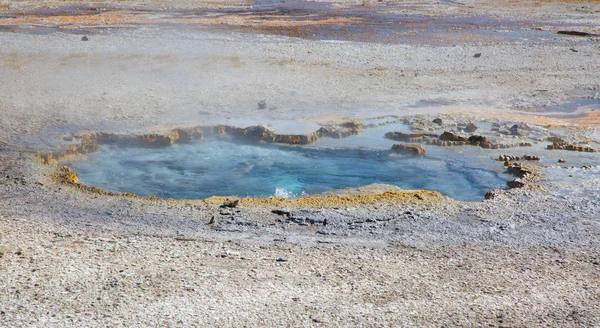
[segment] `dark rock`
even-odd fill
[[[496,191],[494,190],[487,192],[484,196],[486,200],[494,199],[497,195]]]
[[[482,54],[480,53],[476,53],[476,55],[475,53],[473,57],[476,58],[480,58]]]
[[[291,212],[283,210],[279,210],[278,209],[270,211],[275,214],[289,217],[291,214]]]
[[[439,140],[446,141],[468,141],[468,139],[464,137],[457,135],[451,132],[446,131],[441,135],[439,136]]]
[[[500,124],[496,123],[492,123],[491,130],[492,131],[499,131],[500,127],[501,127]]]
[[[492,142],[488,141],[486,137],[481,136],[477,135],[474,135],[468,138],[469,143],[476,146],[480,146],[482,148],[491,149],[495,149],[499,147],[495,145]]]
[[[419,145],[409,144],[394,144],[391,149],[394,152],[402,154],[419,155],[423,155],[426,153],[426,149],[423,147]]]
[[[81,39],[81,41],[88,41],[89,40],[87,36],[83,36]]]
[[[216,219],[215,216],[212,216],[208,223],[207,224],[207,225],[211,225],[215,223],[216,223]]]
[[[530,131],[527,129],[519,125],[515,124],[510,129],[510,134],[514,136],[519,136],[524,137],[528,136]]]
[[[279,262],[286,262],[289,260],[279,257],[281,258],[277,258],[276,261]]]
[[[512,180],[507,182],[507,186],[512,189],[513,188],[521,188],[526,185],[522,182],[517,180]]]
[[[557,34],[574,36],[578,36],[583,37],[592,36],[596,37],[600,36],[600,34],[597,34],[579,31],[565,30],[560,30],[562,31],[558,31]]]
[[[432,123],[436,124],[442,127],[452,126],[456,126],[456,122],[453,121],[448,119],[442,118],[434,118],[436,119],[432,120]]]
[[[566,160],[562,159],[560,159],[559,158],[558,163],[566,163]]]
[[[469,143],[474,144],[487,142],[487,138],[482,136],[477,135],[473,135],[468,138]]]
[[[262,100],[258,102],[258,108],[261,109],[266,109],[267,107],[266,101],[264,100]]]
[[[469,123],[464,129],[465,132],[471,133],[475,132],[478,128],[474,123]]]

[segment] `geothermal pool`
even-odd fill
[[[129,147],[116,145],[102,145],[99,151],[69,163],[79,176],[81,182],[109,191],[134,193],[143,196],[153,195],[165,198],[186,199],[201,199],[217,195],[233,195],[243,197],[276,197],[292,198],[305,195],[336,193],[342,188],[363,186],[374,183],[395,185],[404,189],[425,189],[434,190],[458,200],[471,201],[483,199],[486,192],[493,189],[505,188],[505,182],[512,178],[505,173],[501,163],[491,160],[490,156],[497,156],[496,152],[471,146],[457,147],[428,147],[427,155],[418,157],[394,154],[389,149],[395,142],[383,138],[381,131],[366,130],[364,134],[344,139],[332,139],[324,138],[311,145],[301,146],[270,144],[243,144],[225,136],[177,144],[162,148]]]

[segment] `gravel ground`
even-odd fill
[[[140,132],[181,123],[207,124],[283,120],[321,121],[393,115],[435,114],[441,112],[457,118],[474,117],[529,121],[555,125],[572,124],[572,120],[534,116],[530,111],[578,99],[594,100],[600,90],[600,49],[598,39],[556,36],[548,40],[470,41],[441,45],[433,42],[395,43],[308,40],[277,35],[184,26],[141,25],[134,28],[94,29],[86,43],[73,31],[46,33],[0,32],[0,327],[37,326],[415,326],[600,326],[600,220],[600,178],[599,169],[554,169],[534,186],[502,192],[495,199],[470,203],[450,200],[323,209],[283,208],[289,215],[277,215],[269,208],[246,206],[225,210],[211,203],[141,199],[89,194],[51,179],[57,167],[40,165],[32,154],[54,150],[68,143],[63,136],[91,131]],[[504,19],[533,20],[548,30],[556,22],[575,30],[593,31],[598,2],[542,2],[539,8],[526,1],[518,6],[492,6],[493,2],[471,1],[458,5],[420,1],[402,10],[425,15],[487,15]],[[597,114],[571,128],[597,143]],[[37,2],[20,2],[19,8],[36,7]],[[266,101],[267,109],[257,108],[260,100]],[[228,2],[210,7],[233,6]]]

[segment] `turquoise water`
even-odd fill
[[[396,185],[404,189],[426,189],[435,190],[459,200],[480,200],[488,190],[504,187],[509,176],[504,173],[501,164],[490,159],[491,155],[480,148],[471,146],[447,148],[431,146],[427,156],[419,157],[397,155],[388,151],[394,141],[384,139],[382,134],[367,134],[344,139],[323,139],[311,146],[264,145],[234,143],[228,138],[213,138],[156,149],[102,145],[100,151],[68,164],[78,173],[82,183],[100,187],[108,191],[129,192],[144,196],[153,195],[166,198],[187,199],[199,199],[217,195],[228,195],[262,197],[278,196],[289,197],[326,193],[338,189],[380,183]]]

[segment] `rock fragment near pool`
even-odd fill
[[[403,141],[414,142],[422,141],[429,137],[436,138],[438,138],[438,135],[434,133],[415,133],[393,132],[389,132],[384,135],[388,139],[399,141]]]
[[[417,155],[425,155],[427,150],[423,147],[419,145],[413,144],[395,144],[391,147],[392,152],[402,154],[419,156]]]
[[[563,141],[556,141],[546,147],[548,148],[546,149],[553,150],[566,150],[570,151],[587,152],[596,152],[597,150],[589,146],[584,146],[573,144],[569,144]]]
[[[465,132],[471,133],[475,132],[478,128],[474,123],[468,123],[466,127],[464,129]]]
[[[446,131],[439,136],[439,140],[444,141],[463,142],[467,142],[468,140],[468,138],[461,136],[451,132]]]

